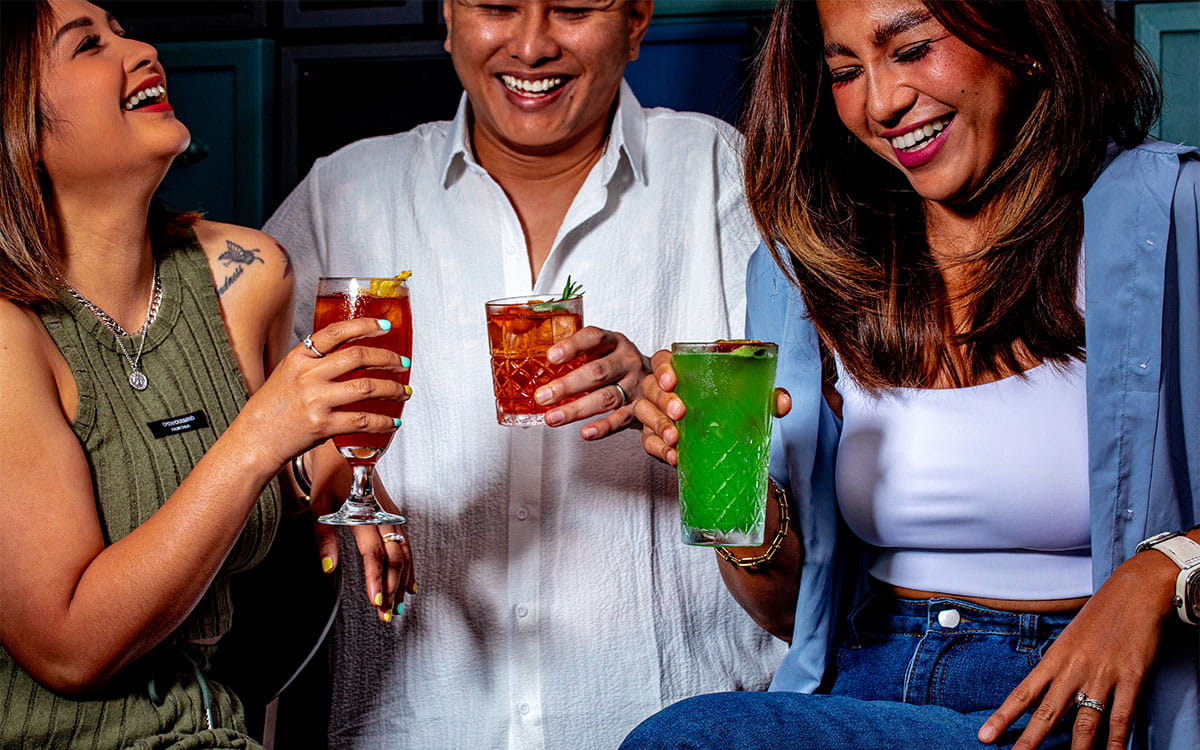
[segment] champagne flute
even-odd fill
[[[391,330],[380,336],[352,341],[346,345],[381,347],[410,358],[412,353],[412,321],[408,287],[405,282],[409,273],[388,278],[352,277],[321,277],[318,282],[313,329],[318,330],[334,322],[365,317],[390,320]],[[376,461],[386,450],[394,433],[353,433],[333,437],[333,443],[353,469],[353,482],[350,494],[337,512],[320,516],[318,522],[336,525],[403,524],[404,517],[384,511],[373,494],[373,477]],[[404,401],[373,399],[350,404],[342,408],[348,411],[365,411],[399,419]],[[409,371],[399,373],[358,368],[340,379],[366,376],[391,379],[408,384]]]

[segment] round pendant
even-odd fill
[[[148,385],[148,379],[143,373],[137,370],[133,370],[129,376],[129,383],[135,390],[144,391]]]

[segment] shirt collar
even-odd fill
[[[620,85],[617,110],[614,115],[608,141],[600,161],[603,179],[606,186],[615,174],[623,159],[628,162],[637,182],[644,182],[645,176],[644,166],[646,133],[646,119],[643,109],[628,84],[623,80]],[[469,101],[464,91],[449,131],[442,159],[442,184],[445,189],[460,175],[464,168],[479,172],[485,171],[477,162],[470,146],[469,127]]]
[[[618,106],[613,118],[609,141],[601,158],[603,173],[603,182],[606,186],[614,175],[623,156],[627,160],[637,182],[645,183],[645,170],[644,166],[646,139],[646,119],[644,111],[629,85],[622,79],[618,99]]]
[[[462,171],[464,167],[479,171],[483,171],[476,161],[470,147],[469,130],[469,103],[465,91],[461,96],[457,111],[450,128],[442,157],[442,187],[447,188]]]

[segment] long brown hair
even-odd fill
[[[57,293],[61,264],[56,248],[56,231],[46,175],[41,169],[39,135],[47,125],[48,118],[39,101],[41,64],[46,41],[52,32],[52,14],[47,0],[13,2],[6,0],[0,4],[0,124],[2,128],[0,135],[0,296],[23,302],[33,302],[53,298]]]
[[[1156,73],[1142,50],[1114,25],[1099,3],[1046,0],[926,0],[925,5],[949,32],[991,59],[1017,72],[1022,80],[1012,140],[968,204],[990,206],[987,243],[968,255],[970,281],[962,299],[971,325],[964,333],[951,332],[948,294],[926,242],[922,201],[900,171],[873,153],[842,125],[833,106],[815,2],[780,0],[761,52],[745,119],[747,195],[759,229],[781,267],[800,290],[824,346],[836,352],[855,379],[869,388],[896,386],[930,387],[943,373],[960,386],[982,375],[1019,371],[1022,350],[1042,360],[1059,362],[1083,357],[1083,320],[1076,303],[1079,255],[1083,234],[1082,199],[1104,162],[1109,142],[1127,148],[1139,144],[1158,115],[1161,99]]]

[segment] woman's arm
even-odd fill
[[[758,625],[775,637],[789,643],[792,639],[804,551],[793,513],[789,512],[792,520],[788,522],[779,546],[772,555],[769,549],[783,522],[781,505],[772,486],[768,491],[764,538],[768,542],[759,547],[728,550],[733,557],[742,560],[760,559],[766,556],[769,560],[747,567],[720,555],[718,564],[723,580],[734,598]],[[783,502],[789,502],[784,493]]]
[[[34,677],[52,689],[74,694],[93,690],[166,638],[189,614],[209,586],[241,530],[261,490],[291,457],[337,433],[355,431],[384,432],[394,428],[390,420],[376,415],[335,411],[336,407],[368,397],[404,398],[403,389],[390,381],[372,379],[338,383],[335,378],[360,366],[399,370],[398,356],[370,347],[350,347],[319,360],[300,347],[288,353],[271,379],[262,383],[241,412],[158,511],[125,538],[105,547],[88,462],[72,430],[74,383],[64,361],[35,315],[7,301],[0,303],[0,470],[6,489],[0,496],[0,543],[7,565],[0,581],[0,643]],[[378,325],[368,319],[331,326],[321,334],[330,352],[343,341],[379,333]]]
[[[238,361],[252,393],[293,344],[293,328],[299,328],[300,321],[292,321],[296,305],[294,268],[287,250],[266,233],[242,227],[212,222],[199,222],[195,230],[208,255],[211,268]],[[390,526],[357,526],[351,528],[364,565],[365,600],[377,608],[380,620],[389,621],[407,591],[411,593],[415,587],[411,554],[407,542],[384,542],[383,534],[406,534],[405,530]],[[304,459],[312,478],[314,507],[318,512],[331,512],[348,494],[351,478],[349,465],[328,441],[310,451]],[[315,530],[320,548],[321,565],[326,574],[334,570],[338,562],[338,545],[333,526],[317,525]],[[293,489],[290,468],[281,478],[286,497],[298,511],[303,510]],[[381,503],[396,511],[379,476],[374,481],[375,492]]]
[[[1037,747],[1056,722],[1073,708],[1075,696],[1080,692],[1104,705],[1105,713],[1081,708],[1074,719],[1074,747],[1090,747],[1100,731],[1103,717],[1107,725],[1106,747],[1125,747],[1142,683],[1157,653],[1163,622],[1176,616],[1172,603],[1179,567],[1164,554],[1150,548],[1131,557],[1115,569],[1057,639],[1040,662],[978,731],[981,742],[992,742],[1025,711],[1032,710],[1034,715],[1013,749],[1030,750]],[[1200,544],[1200,531],[1192,530],[1186,535]]]

